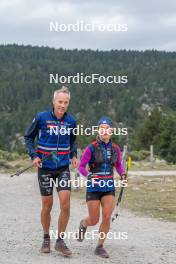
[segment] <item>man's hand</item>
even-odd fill
[[[42,168],[42,163],[40,158],[38,157],[36,157],[33,161],[32,163],[34,167],[41,168]]]
[[[72,166],[76,169],[78,166],[78,159],[75,157],[74,156],[71,160],[71,162]]]

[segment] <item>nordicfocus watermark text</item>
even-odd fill
[[[48,128],[46,132],[50,135],[68,135],[73,134],[79,136],[77,135],[81,135],[92,136],[97,135],[98,132],[100,136],[101,135],[105,135],[106,134],[111,136],[114,135],[121,136],[119,135],[125,136],[129,133],[128,132],[127,128],[111,128],[111,127],[104,129],[106,128],[100,128],[97,126],[86,127],[86,128],[82,125],[78,125],[74,128],[64,126],[66,125],[61,125],[59,126],[55,124],[48,124],[47,127]]]
[[[98,187],[102,188],[107,187],[107,188],[111,188],[113,187],[118,188],[122,187],[126,188],[128,187],[127,180],[120,180],[110,179],[105,181],[104,179],[99,179],[98,182],[96,178],[92,178],[91,180],[84,179],[80,177],[77,179],[66,179],[58,180],[58,178],[55,179],[51,178],[50,177],[49,185],[50,188],[54,186],[58,188],[59,187],[63,188],[68,187],[79,188],[100,186]],[[67,175],[66,176],[67,178]],[[47,184],[48,186],[48,183]]]
[[[111,232],[109,231],[106,235],[104,232],[100,232],[97,230],[90,230],[92,231],[87,231],[84,236],[84,238],[88,240],[103,239],[107,238],[108,239],[113,240],[127,240],[128,238],[128,233],[126,232]],[[78,238],[78,231],[76,232],[69,231],[67,232],[63,232],[59,234],[62,235],[63,239],[73,239],[77,240]],[[57,239],[58,237],[58,231],[50,230],[50,239]]]
[[[52,84],[52,83],[59,84],[68,84],[72,83],[77,84],[97,84],[95,83],[104,84],[127,84],[128,82],[128,77],[125,75],[117,75],[119,76],[114,75],[110,75],[106,76],[95,73],[87,75],[86,75],[83,73],[76,73],[76,75],[72,75],[68,76],[62,75],[60,76],[57,72],[56,74],[50,73],[49,76],[49,83]]]
[[[119,23],[117,24],[113,23],[109,23],[107,24],[94,22],[88,23],[83,22],[85,21],[78,21],[75,23],[60,23],[57,21],[50,21],[49,26],[50,33],[51,32],[91,32],[95,32],[99,31],[100,32],[127,32],[128,30],[128,25],[124,23],[125,24],[121,24]]]

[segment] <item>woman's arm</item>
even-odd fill
[[[81,158],[79,167],[78,169],[80,173],[84,176],[86,176],[90,173],[89,172],[86,168],[86,166],[91,159],[91,151],[89,147],[90,146],[87,146],[84,151]]]
[[[121,155],[120,147],[118,145],[116,149],[117,155],[117,159],[115,163],[115,166],[116,170],[121,177],[124,173],[125,175],[125,169],[122,162]]]

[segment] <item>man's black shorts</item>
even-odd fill
[[[55,171],[48,170],[40,168],[38,170],[38,180],[39,184],[40,192],[42,196],[48,196],[53,194],[53,187],[56,186],[57,193],[58,192],[62,190],[67,190],[71,191],[70,170],[69,172],[69,166],[65,166],[67,167],[64,167]]]
[[[108,191],[106,192],[86,192],[86,202],[93,200],[101,200],[102,198],[103,197],[107,195],[111,195],[115,196],[115,191]]]

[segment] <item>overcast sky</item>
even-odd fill
[[[96,1],[91,0],[87,1],[81,0],[64,0],[0,0],[0,43],[5,44],[14,43],[27,45],[48,46],[58,48],[62,47],[68,49],[78,48],[79,49],[98,49],[102,50],[119,49],[133,49],[137,50],[154,49],[172,51],[176,51],[176,0],[170,0],[164,1],[160,0],[104,0]],[[102,32],[98,31],[92,32],[50,32],[49,27],[50,21],[57,21],[61,24],[74,24],[81,20],[85,23],[121,24],[127,24],[128,28],[128,32]]]

